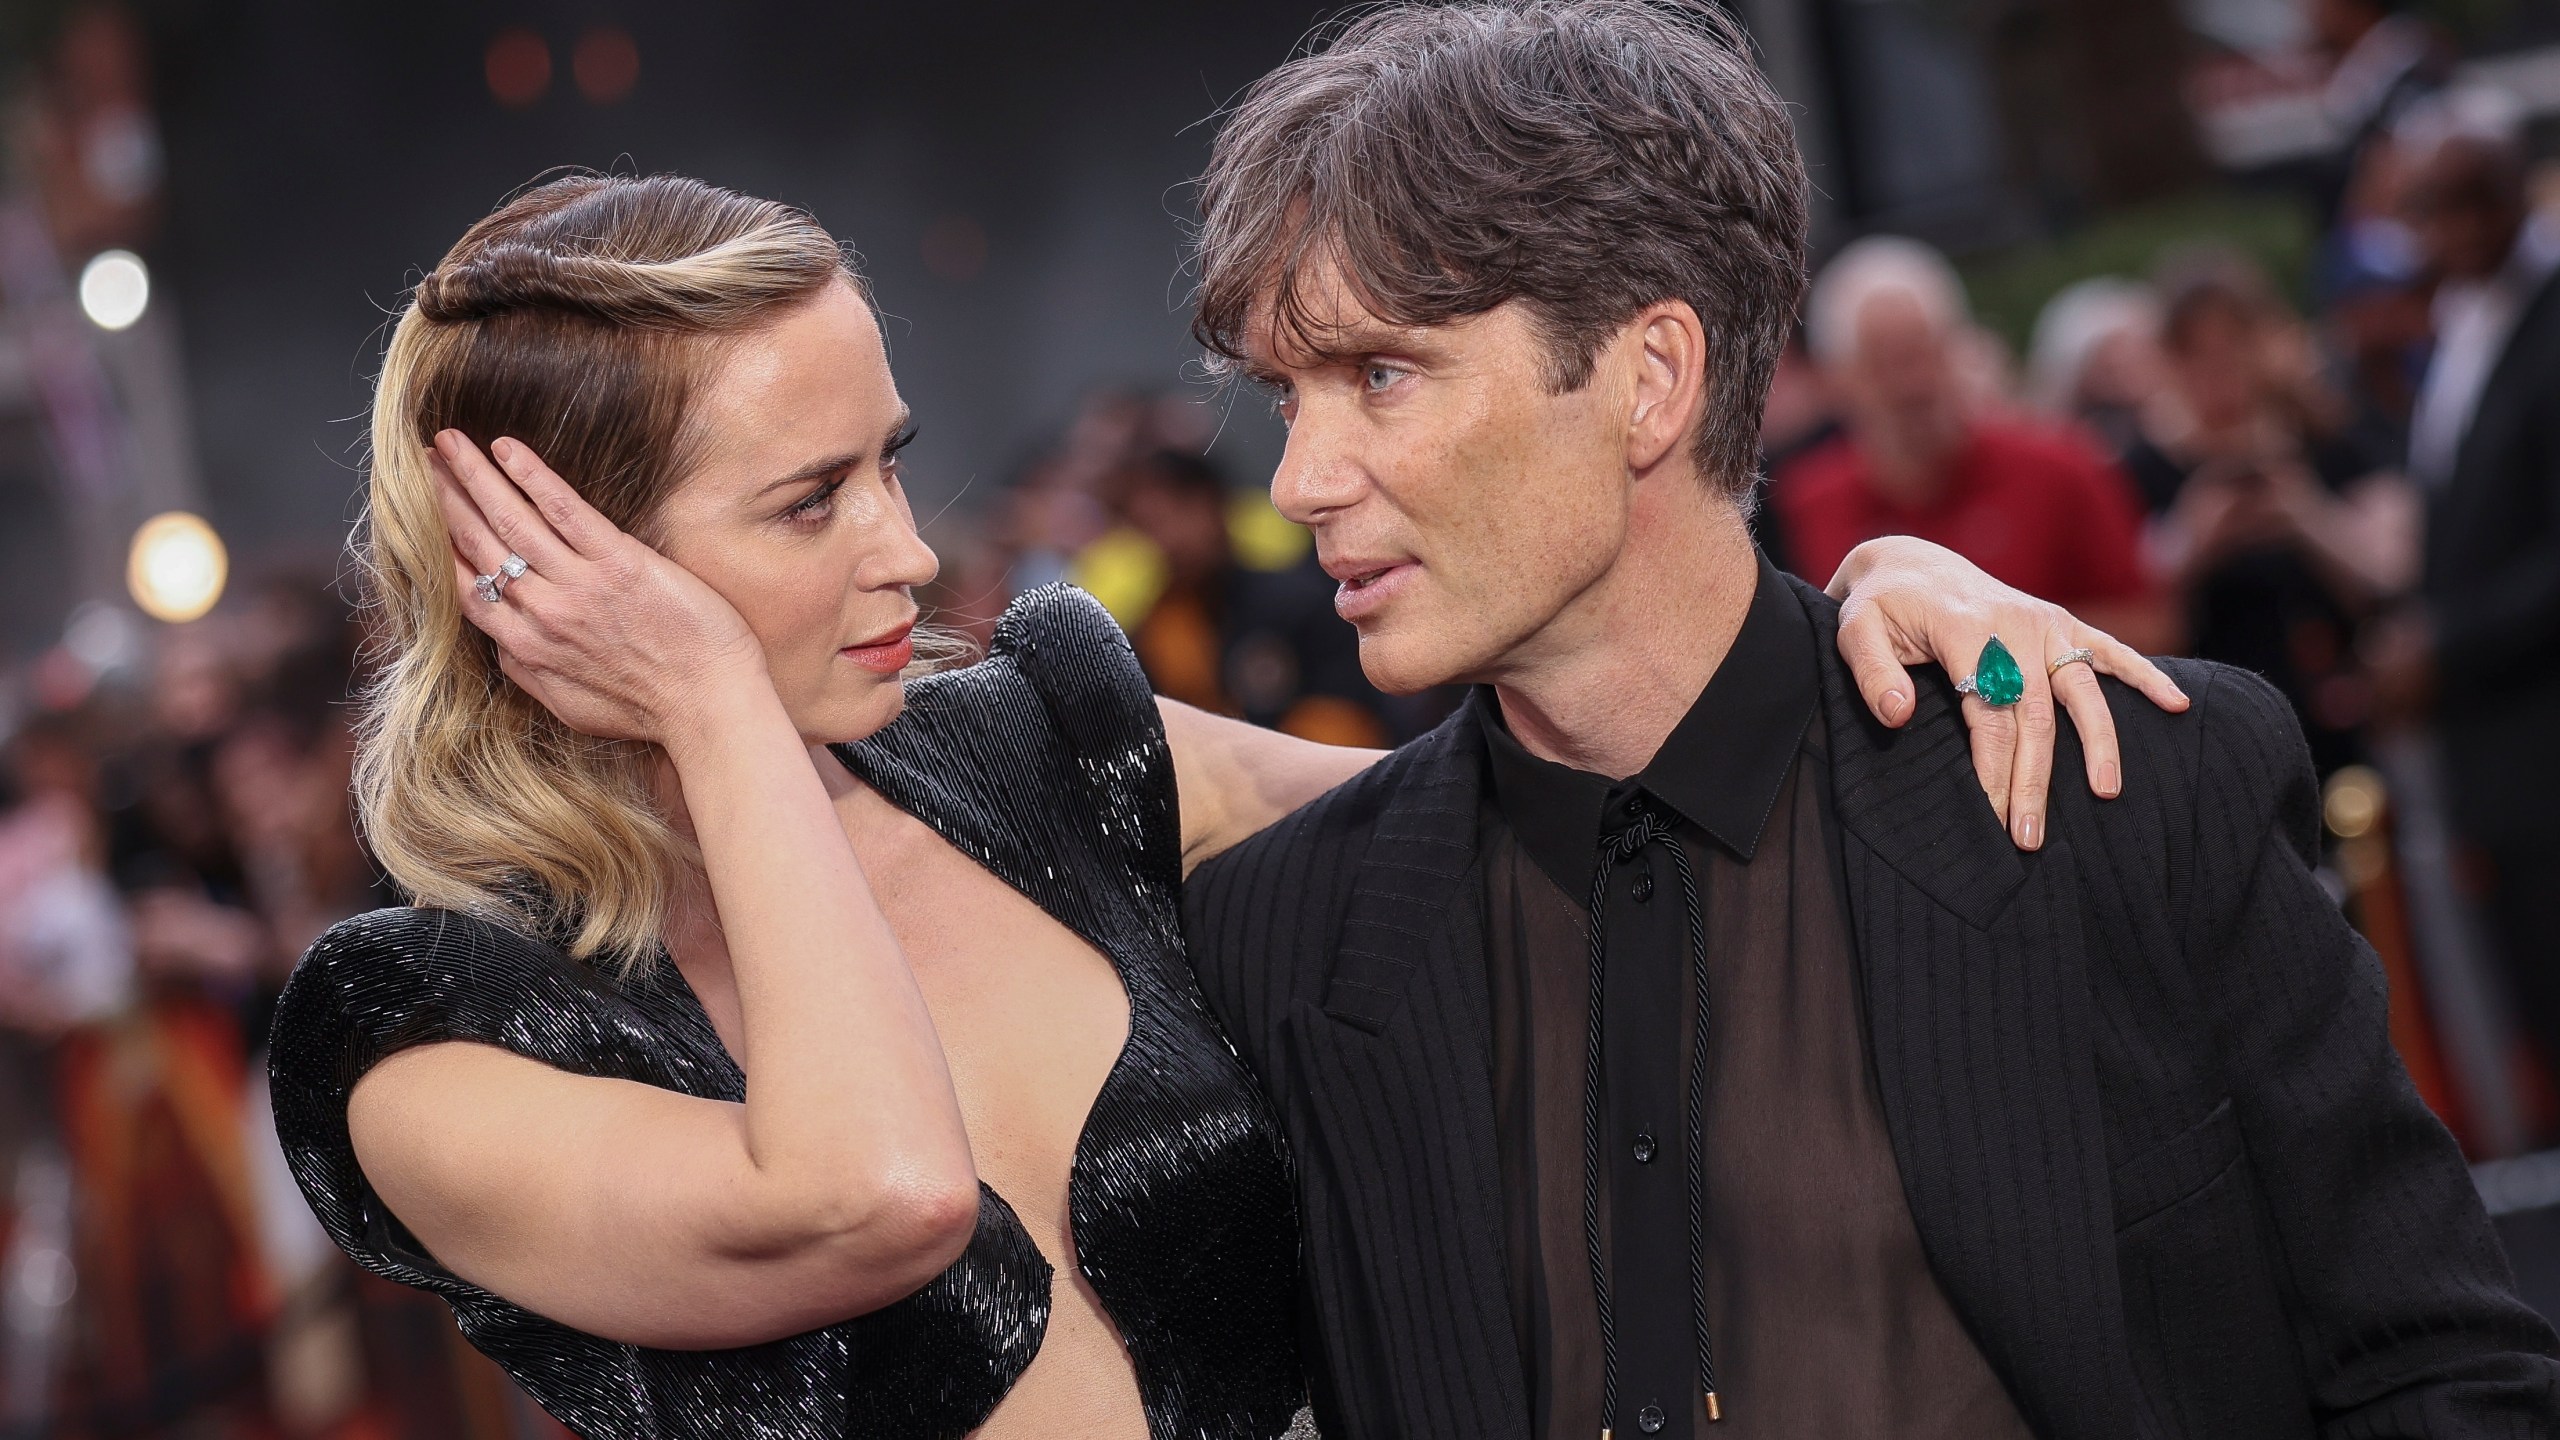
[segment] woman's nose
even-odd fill
[[[912,527],[900,526],[898,534],[874,567],[878,573],[877,588],[921,586],[930,582],[939,574],[939,557]]]

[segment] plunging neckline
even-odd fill
[[[1117,1330],[1124,1324],[1093,1272],[1085,1266],[1081,1231],[1074,1221],[1089,1186],[1096,1114],[1130,1062],[1139,1020],[1130,960],[1101,936],[1055,913],[1023,886],[971,851],[963,838],[935,818],[893,796],[856,768],[846,753],[854,746],[828,746],[828,753],[856,783],[923,826],[964,861],[1031,904],[1041,917],[1107,961],[1120,997],[1122,1028],[1113,1056],[1079,1124],[1067,1178],[1068,1259],[1092,1288],[1097,1304]],[[737,1102],[744,1103],[746,1079],[742,1063],[722,1038],[698,992],[661,938],[650,967],[671,982],[660,985],[689,1024],[699,1027],[696,1044],[706,1042]],[[1036,1253],[1039,1248],[1017,1209],[999,1190],[981,1178],[980,1189],[998,1202],[1007,1220]],[[1036,1361],[1041,1345],[1035,1341],[1030,1359]],[[1044,1341],[1048,1316],[1043,1317],[1040,1340]]]

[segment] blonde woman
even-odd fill
[[[1176,904],[1184,871],[1372,760],[1154,702],[1121,637],[1092,601],[1058,588],[1016,602],[984,662],[911,682],[918,616],[910,591],[936,571],[901,492],[897,451],[911,433],[862,284],[836,243],[804,213],[677,178],[570,177],[529,191],[471,229],[421,284],[394,331],[375,402],[365,560],[383,661],[365,701],[357,808],[376,855],[417,903],[343,923],[311,949],[282,1002],[273,1051],[278,1130],[318,1217],[360,1265],[448,1298],[466,1335],[582,1436],[1273,1436],[1307,1428],[1293,1314],[1297,1246],[1288,1161],[1260,1097],[1196,997]],[[1883,654],[1942,615],[2043,629],[2049,609],[1927,555],[1862,582],[1859,642]]]

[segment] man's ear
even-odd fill
[[[1693,307],[1685,300],[1667,300],[1648,307],[1630,320],[1626,334],[1635,349],[1636,374],[1629,420],[1627,461],[1632,471],[1648,471],[1688,444],[1702,416],[1708,391],[1708,344],[1703,325]]]

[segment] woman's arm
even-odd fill
[[[1173,756],[1180,799],[1184,874],[1364,769],[1386,752],[1325,745],[1206,712],[1159,696],[1158,703]]]
[[[918,1289],[958,1257],[975,1228],[979,1195],[966,1135],[931,1019],[811,760],[733,611],[689,574],[614,530],[519,446],[499,442],[502,474],[465,443],[445,446],[458,587],[512,550],[533,565],[498,604],[465,609],[500,644],[509,675],[577,729],[658,744],[672,764],[701,853],[742,1012],[745,1104],[711,1102],[636,1083],[571,1075],[490,1046],[428,1045],[389,1057],[355,1087],[348,1122],[367,1179],[420,1241],[454,1273],[546,1317],[608,1339],[666,1348],[721,1348],[779,1338],[875,1309]]]
[[[2163,709],[2184,710],[2189,702],[2168,677],[2141,655],[2061,608],[2004,585],[1953,552],[1923,540],[1897,536],[1865,542],[1849,554],[1827,588],[1844,601],[1838,644],[1871,711],[1887,726],[1901,726],[1913,712],[1911,664],[1938,663],[1952,676],[1970,675],[1987,639],[1999,634],[2018,659],[2027,690],[2017,705],[1997,710],[1971,698],[1964,702],[1978,778],[2021,849],[2041,847],[2054,746],[2056,696],[2080,733],[2090,788],[2105,799],[2121,792],[2121,773],[2113,721],[2095,673],[2123,679]],[[1181,797],[1185,873],[1355,774],[1384,753],[1315,744],[1160,699]],[[2072,665],[2049,675],[2049,661],[2079,646],[2095,652],[2092,666]]]

